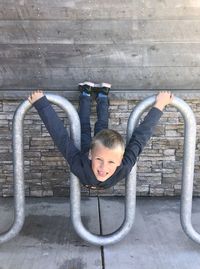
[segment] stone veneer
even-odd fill
[[[183,150],[183,120],[179,112],[173,107],[168,107],[165,111],[156,130],[155,135],[148,144],[139,159],[138,165],[137,188],[137,196],[171,196],[180,195],[181,189],[181,169]],[[26,196],[68,196],[70,187],[69,182],[69,169],[64,159],[55,147],[45,128],[33,107],[26,115],[24,123],[24,139],[25,181],[25,192]],[[13,176],[12,153],[12,120],[14,112],[21,101],[20,98],[13,100],[8,98],[4,99],[0,99],[0,196],[13,196]],[[125,100],[114,98],[110,100],[110,127],[118,131],[125,137],[127,121],[130,113],[137,102],[139,98]],[[82,195],[89,196],[98,195],[124,195],[124,180],[113,187],[104,191],[90,191],[82,186]],[[199,141],[199,128],[197,128],[197,146],[194,185],[194,196],[200,196],[200,175],[199,154],[198,150],[200,146]],[[200,104],[197,98],[186,100],[194,112],[197,120],[197,124],[200,125]],[[57,107],[55,107],[67,127],[68,123],[65,113]],[[91,119],[92,125],[95,120],[95,103],[93,103]],[[78,108],[77,97],[76,100],[70,100]]]

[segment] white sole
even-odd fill
[[[103,88],[103,87],[107,88],[111,88],[111,84],[107,83],[102,83],[98,84],[95,84],[95,87],[98,88]]]
[[[105,82],[97,84],[96,84],[92,82],[88,82],[86,81],[78,84],[81,86],[82,86],[86,85],[92,87],[101,88],[105,87],[106,88],[111,88],[111,84],[107,83],[103,83]]]
[[[96,85],[92,82],[82,82],[84,83],[79,83],[80,86],[87,85],[91,87],[94,87]]]

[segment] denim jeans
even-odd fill
[[[88,152],[90,148],[91,140],[92,140],[91,133],[90,117],[91,109],[91,98],[90,96],[86,96],[80,95],[79,102],[79,114],[81,126],[81,151],[84,152]],[[103,129],[107,129],[108,127],[108,108],[109,104],[107,96],[105,97],[97,97],[96,101],[97,103],[96,107],[97,115],[97,120],[94,127],[94,135],[95,135],[100,131]]]

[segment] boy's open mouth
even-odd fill
[[[97,170],[98,174],[100,177],[104,177],[108,175],[108,172],[104,172],[104,171]]]

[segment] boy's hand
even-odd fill
[[[171,103],[172,103],[173,98],[173,94],[169,91],[163,91],[159,92],[159,93],[156,98],[156,101],[154,107],[155,107],[161,110],[162,112],[165,107],[167,105]]]
[[[33,92],[32,92],[30,96],[28,98],[29,102],[32,104],[44,96],[44,94],[42,90],[38,90]]]

